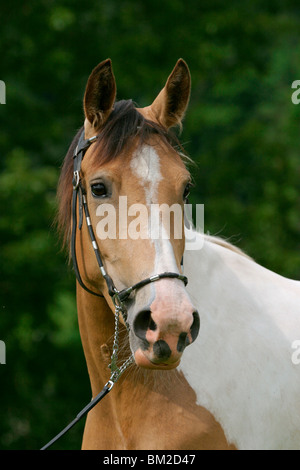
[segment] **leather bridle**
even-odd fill
[[[181,280],[186,286],[188,281],[187,277],[181,274],[172,272],[166,272],[154,275],[138,282],[131,286],[118,291],[112,279],[106,271],[101,256],[94,233],[88,208],[85,188],[82,187],[80,178],[81,164],[85,154],[90,145],[98,139],[100,135],[96,135],[88,139],[84,139],[84,129],[81,134],[73,156],[73,172],[72,221],[71,246],[71,254],[75,273],[77,280],[81,287],[91,294],[100,297],[104,297],[102,293],[95,292],[88,288],[83,281],[80,274],[77,261],[76,250],[77,214],[77,201],[79,201],[79,220],[78,227],[80,231],[83,223],[83,210],[91,241],[100,271],[106,282],[108,292],[113,302],[115,309],[115,328],[114,341],[110,367],[111,371],[110,378],[101,391],[94,399],[80,411],[73,421],[66,426],[63,430],[44,446],[40,450],[46,450],[65,434],[99,402],[103,398],[108,394],[121,375],[134,360],[132,354],[120,367],[117,365],[118,353],[119,314],[122,314],[125,325],[129,332],[129,326],[127,322],[127,311],[124,303],[132,292],[137,290],[151,283],[164,278],[175,278]]]
[[[78,143],[75,149],[73,158],[74,162],[73,169],[73,186],[72,209],[72,224],[71,251],[74,269],[79,284],[88,292],[99,297],[103,297],[103,293],[98,293],[91,290],[86,286],[82,280],[77,263],[76,250],[77,209],[77,200],[79,200],[79,221],[78,228],[82,229],[83,208],[90,238],[95,254],[100,271],[106,282],[108,292],[113,301],[114,305],[120,306],[129,296],[132,292],[141,288],[150,283],[155,282],[163,278],[176,278],[183,281],[186,286],[188,281],[187,277],[179,273],[167,272],[157,274],[140,281],[133,285],[122,290],[117,289],[112,279],[106,271],[103,262],[94,233],[88,208],[85,188],[82,187],[80,177],[81,164],[85,153],[91,144],[95,142],[100,137],[96,135],[88,139],[84,139],[84,129],[80,136]]]

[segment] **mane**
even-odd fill
[[[228,249],[240,255],[249,259],[254,260],[242,250],[234,245],[223,239],[219,237],[215,236],[208,235],[204,235],[205,240],[223,247],[224,248]]]
[[[115,103],[114,108],[106,122],[98,134],[99,137],[93,145],[93,163],[95,160],[99,166],[115,159],[118,155],[132,144],[134,139],[138,138],[138,146],[148,142],[152,134],[157,134],[168,147],[183,150],[177,138],[166,130],[162,125],[146,119],[136,108],[132,100],[122,100]],[[57,225],[59,232],[62,235],[64,247],[69,240],[71,221],[72,182],[73,164],[73,154],[83,129],[83,125],[74,137],[64,160],[58,184],[57,194],[58,202]],[[179,155],[184,159],[182,153]]]

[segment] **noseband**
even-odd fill
[[[94,292],[87,287],[82,280],[77,263],[76,250],[77,207],[77,198],[79,201],[79,221],[78,228],[82,229],[83,209],[90,238],[95,254],[98,265],[102,275],[105,279],[109,294],[115,306],[122,306],[132,292],[141,288],[148,284],[164,278],[176,278],[183,281],[186,286],[188,281],[186,276],[178,273],[168,272],[157,274],[140,281],[133,285],[122,290],[117,289],[112,279],[106,271],[100,253],[95,237],[88,208],[87,202],[86,193],[81,184],[80,177],[81,164],[85,153],[91,144],[95,142],[100,137],[96,135],[88,139],[84,139],[84,129],[81,134],[77,145],[74,152],[73,159],[74,163],[73,170],[72,223],[71,251],[74,269],[79,284],[88,292],[99,297],[104,297],[101,293]]]

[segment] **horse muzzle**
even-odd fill
[[[184,349],[193,342],[194,342],[198,335],[200,327],[200,320],[198,312],[195,310],[182,312],[169,315],[165,311],[143,310],[137,314],[133,324],[133,329],[134,333],[138,339],[138,348],[134,351],[134,356],[136,364],[141,367],[155,369],[171,369],[178,366]]]

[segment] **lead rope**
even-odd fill
[[[134,363],[134,358],[132,354],[119,368],[117,364],[119,348],[119,316],[121,312],[127,330],[129,331],[129,327],[127,323],[123,305],[119,302],[118,295],[113,299],[115,306],[115,327],[113,347],[111,358],[111,362],[109,366],[111,370],[110,378],[101,391],[94,399],[79,412],[72,422],[71,422],[58,434],[44,446],[39,450],[46,450],[62,437],[64,435],[76,424],[97,404],[110,392],[114,385],[130,364]]]

